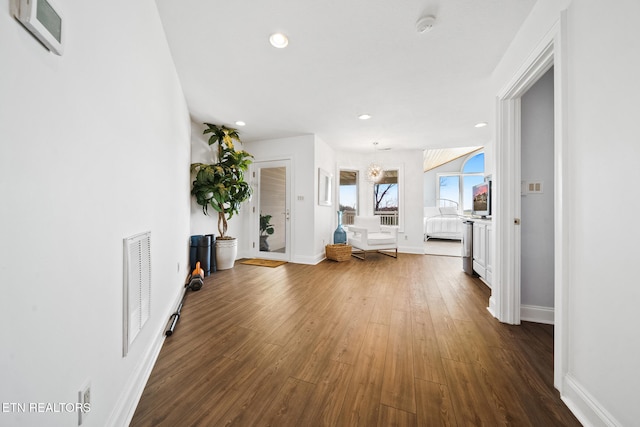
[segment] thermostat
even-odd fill
[[[58,55],[62,55],[63,51],[63,26],[62,17],[50,0],[12,0],[11,8],[13,15],[28,30],[48,49],[52,52]]]

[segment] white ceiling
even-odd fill
[[[419,149],[484,145],[490,139],[491,127],[475,128],[477,122],[490,121],[495,95],[489,89],[490,75],[536,0],[264,0],[258,1],[236,0],[156,0],[192,118],[196,123],[207,122],[232,125],[239,119],[247,123],[240,130],[244,142],[313,133],[334,148],[352,151],[373,151],[372,141],[379,141],[379,148]],[[436,23],[430,32],[418,33],[414,23],[424,14],[436,15]],[[275,50],[267,39],[275,31],[282,31],[289,36],[289,47]],[[356,117],[366,112],[373,117],[365,122]]]

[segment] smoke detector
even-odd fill
[[[416,23],[416,30],[420,33],[428,32],[432,29],[434,25],[436,20],[435,16],[431,15],[426,15],[419,18]]]

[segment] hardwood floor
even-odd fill
[[[489,289],[479,280],[463,274],[460,258],[399,254],[398,260],[373,253],[366,261],[324,262],[315,266],[288,264],[275,268],[237,264],[233,269],[213,273],[200,291],[189,293],[174,334],[166,340],[130,425],[135,426],[392,426],[580,426],[553,388],[553,326],[530,323],[512,327],[498,322],[487,312]]]

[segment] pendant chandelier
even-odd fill
[[[368,165],[366,173],[366,180],[373,183],[377,183],[381,181],[384,175],[384,171],[382,165],[376,161],[375,153],[377,152],[377,148],[378,142],[373,142],[374,148],[374,160]]]

